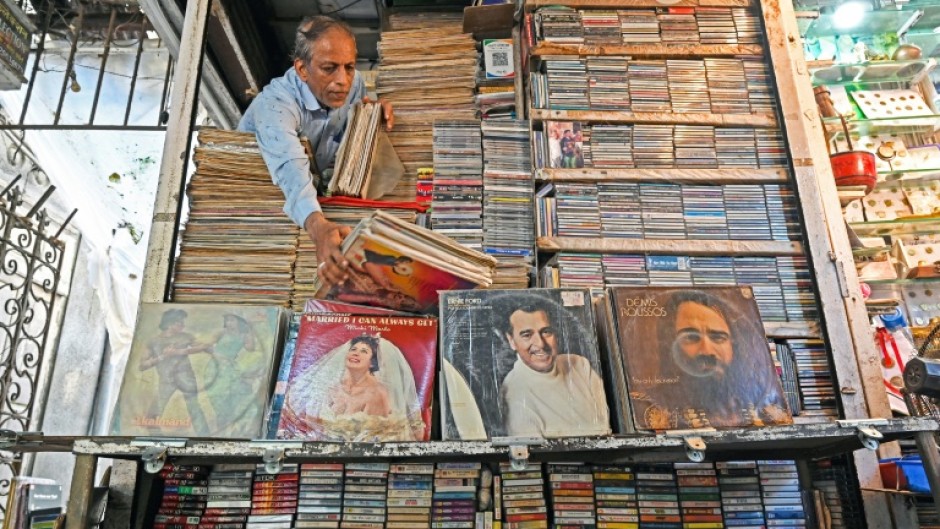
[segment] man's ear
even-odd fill
[[[306,83],[308,74],[306,61],[298,58],[294,60],[294,67],[295,71],[302,80]]]

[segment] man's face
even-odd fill
[[[298,74],[321,104],[334,109],[344,105],[353,83],[357,53],[355,40],[342,30],[334,28],[326,31],[311,47],[311,57],[309,61],[295,60],[294,65]]]
[[[675,323],[676,337],[673,346],[673,357],[679,367],[687,374],[698,377],[712,377],[718,379],[723,378],[733,359],[733,350],[730,329],[724,317],[716,311],[699,303],[685,302],[678,307]]]
[[[518,310],[510,315],[511,333],[505,334],[510,346],[528,367],[539,372],[548,372],[552,370],[557,354],[556,335],[548,316],[544,311],[528,312]]]

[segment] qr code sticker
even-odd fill
[[[494,52],[491,57],[492,57],[492,65],[495,67],[505,67],[509,65],[509,57],[508,53],[504,52]]]

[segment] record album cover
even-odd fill
[[[583,140],[581,124],[577,122],[548,121],[545,125],[547,129],[550,161],[550,167],[557,168],[584,168]]]
[[[479,440],[495,437],[558,437],[607,435],[611,431],[589,292],[581,289],[531,289],[526,291],[508,290],[454,291],[441,293],[441,398],[443,439]]]
[[[645,430],[746,427],[792,423],[781,384],[774,367],[751,287],[655,288],[614,287],[610,291],[636,429]]]
[[[280,439],[369,442],[428,440],[430,433],[430,407],[436,362],[437,320],[433,318],[319,313],[308,313],[302,317],[277,434]]]
[[[287,312],[278,307],[170,303],[142,304],[111,428],[111,435],[143,436],[255,438],[261,436],[264,413],[275,375],[276,361],[282,345]]]

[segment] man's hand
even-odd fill
[[[347,268],[349,264],[341,252],[340,247],[343,240],[351,231],[350,227],[340,225],[326,220],[322,213],[316,211],[305,220],[304,228],[308,235],[316,245],[318,265],[318,275],[324,283],[331,285],[342,284],[348,277]]]
[[[386,131],[392,131],[394,124],[394,113],[392,105],[388,100],[379,99],[378,102],[381,106],[383,110],[383,116],[386,123]],[[363,103],[367,103],[371,102],[370,98],[366,96],[362,99]]]

